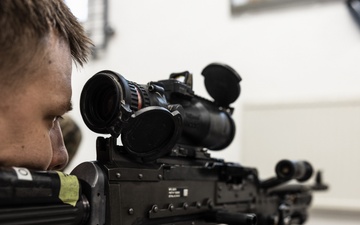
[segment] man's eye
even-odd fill
[[[54,116],[51,122],[51,129],[53,129],[55,125],[55,123],[58,121],[60,121],[64,118],[61,116]]]
[[[63,116],[55,116],[54,121],[55,122],[56,121],[60,121],[64,119]]]

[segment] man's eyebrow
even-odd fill
[[[72,102],[70,101],[66,101],[68,102],[64,102],[58,105],[57,110],[58,110],[65,114],[66,113],[72,110],[73,108]]]

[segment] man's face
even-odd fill
[[[24,84],[21,84],[21,90],[7,96],[2,99],[0,105],[0,166],[20,166],[38,170],[58,170],[64,167],[68,160],[67,152],[63,142],[61,130],[59,124],[58,118],[71,109],[71,65],[72,67],[71,55],[68,44],[53,34],[51,34],[45,47],[45,54],[37,54],[33,57],[31,69],[23,71],[24,75]]]

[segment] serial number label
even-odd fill
[[[186,197],[188,196],[188,192],[189,192],[188,188],[180,187],[169,187],[168,190],[168,197],[171,198],[175,198]]]

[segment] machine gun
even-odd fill
[[[313,191],[327,189],[318,173],[316,185],[292,184],[284,184],[290,180],[307,181],[313,174],[313,167],[306,161],[281,160],[275,167],[276,176],[265,180],[260,180],[257,169],[211,157],[209,151],[225,149],[233,140],[235,133],[235,125],[231,117],[233,110],[230,106],[239,96],[241,79],[237,72],[227,65],[214,63],[207,66],[202,72],[207,90],[214,101],[210,101],[194,94],[192,87],[192,75],[188,72],[171,74],[169,79],[141,85],[127,80],[119,74],[112,71],[102,71],[94,75],[85,85],[81,95],[80,108],[85,124],[94,132],[112,135],[108,137],[98,137],[96,145],[97,161],[80,163],[68,176],[58,172],[46,172],[30,171],[24,168],[10,168],[0,170],[0,224],[45,224],[138,225],[142,224],[171,225],[208,225],[212,224],[247,225],[279,225],[302,224],[306,221]],[[122,146],[117,144],[120,135]]]

